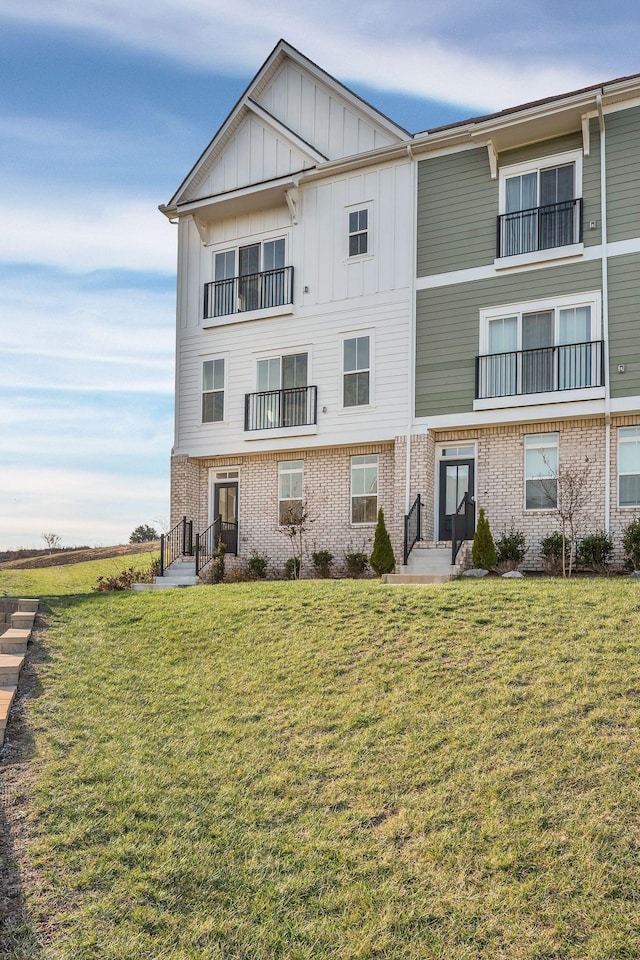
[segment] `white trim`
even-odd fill
[[[471,412],[416,418],[414,422],[415,433],[420,434],[425,430],[432,431],[446,429],[472,429],[486,426],[535,422],[550,420],[578,419],[604,415],[605,410],[604,399],[576,401],[560,405],[556,403],[551,404],[533,405],[529,407]]]
[[[314,435],[318,433],[318,424],[309,424],[311,425],[294,426],[260,430],[243,431],[243,440],[248,442],[269,439],[285,438]]]
[[[229,365],[229,352],[200,356],[200,381],[199,404],[199,426],[206,429],[222,424],[228,424],[228,419],[227,415],[229,405],[228,401]],[[219,393],[223,393],[223,416],[221,420],[207,421],[203,421],[203,414],[204,394]],[[205,390],[204,385],[204,367],[205,363],[214,363],[218,360],[223,361],[223,386],[222,390],[217,389]]]
[[[578,243],[511,256],[507,256],[494,259],[494,268],[501,271],[536,264],[541,264],[551,261],[557,262],[583,256],[584,252],[584,243]]]
[[[635,510],[637,513],[640,502],[631,504],[621,504],[620,499],[620,480],[622,476],[640,476],[640,469],[633,472],[626,472],[622,473],[620,469],[620,445],[625,443],[638,442],[640,439],[640,425],[626,425],[617,427],[616,450],[617,478],[616,479],[616,496],[618,509],[625,510]],[[636,437],[622,438],[621,435],[624,430],[632,430],[636,431]]]
[[[207,509],[208,525],[214,522],[213,512],[213,508],[216,483],[237,483],[237,497],[236,502],[238,549],[240,544],[240,489],[241,469],[240,465],[232,465],[227,466],[222,466],[210,467],[208,470],[208,500]],[[238,474],[237,478],[224,479],[216,480],[216,473],[231,470],[237,470]]]
[[[337,410],[338,415],[346,415],[375,409],[375,328],[367,328],[362,330],[348,331],[340,336],[340,353],[339,357],[340,373],[338,389],[339,404]],[[348,373],[365,371],[344,371],[344,345],[346,340],[357,339],[365,336],[369,337],[369,404],[349,406],[344,406],[344,376]]]
[[[208,319],[201,319],[199,326],[202,330],[207,329],[250,321],[280,317],[293,315],[294,311],[293,303],[274,307],[270,307],[258,310],[238,312]]]
[[[344,260],[345,264],[351,264],[374,258],[376,252],[375,243],[375,238],[373,226],[374,222],[373,209],[374,211],[374,201],[370,199],[345,205],[344,210],[344,227],[343,238]],[[358,235],[366,232],[367,238],[367,249],[365,253],[349,256],[349,242],[351,234],[349,228],[349,218],[351,213],[361,212],[367,210],[367,227],[366,231],[355,231]]]
[[[633,396],[617,398],[612,398],[610,403],[611,414],[621,413],[636,412],[640,413],[640,395],[635,395]]]
[[[277,514],[276,521],[278,527],[288,526],[286,524],[282,524],[280,520],[280,504],[300,501],[301,509],[304,502],[305,496],[304,479],[305,475],[304,464],[304,458],[298,457],[292,460],[282,459],[278,459],[276,472],[277,478]],[[292,463],[301,464],[300,468],[283,470],[283,475],[301,474],[302,479],[301,486],[301,498],[295,497],[280,498],[280,489],[281,465],[288,464]]]
[[[558,491],[557,484],[560,461],[560,433],[556,430],[551,430],[547,433],[525,434],[523,440],[523,510],[525,514],[553,513],[557,508],[557,499]],[[555,445],[557,462],[555,473],[547,476],[536,476],[528,477],[526,465],[528,449],[550,449]],[[556,503],[550,507],[527,507],[527,484],[528,480],[534,481],[539,479],[556,480]],[[542,437],[556,436],[555,444],[543,443]],[[527,443],[528,438],[533,438],[532,443]]]
[[[254,372],[253,381],[255,388],[254,392],[258,392],[258,364],[260,361],[278,359],[280,360],[280,386],[273,389],[284,389],[282,386],[282,359],[286,357],[297,356],[304,354],[307,356],[307,387],[312,386],[312,354],[313,348],[312,344],[304,344],[300,345],[295,345],[289,348],[274,349],[270,351],[256,351],[254,354]]]
[[[498,397],[482,400],[473,400],[473,411],[495,410],[507,407],[525,407],[544,404],[570,402],[578,402],[605,399],[605,387],[591,387],[572,390],[567,390],[517,396]]]
[[[350,468],[350,486],[349,509],[349,526],[358,529],[366,527],[375,527],[377,521],[377,517],[380,501],[380,458],[378,453],[358,454],[350,454],[349,466]],[[358,522],[353,522],[353,480],[354,458],[361,457],[376,457],[376,520],[372,521]],[[372,464],[365,464],[355,466],[363,469]],[[366,494],[356,494],[357,497],[368,496],[372,495]]]
[[[474,459],[474,486],[473,495],[476,505],[478,501],[478,443],[476,439],[455,440],[439,441],[435,444],[434,483],[434,490],[433,507],[434,511],[433,520],[434,540],[438,542],[440,531],[439,527],[440,481],[440,463],[449,461],[453,462]],[[442,456],[445,449],[454,446],[473,447],[473,455],[466,457],[462,455],[450,458]]]

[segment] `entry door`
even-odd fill
[[[452,517],[455,513],[465,493],[474,494],[474,459],[467,460],[443,460],[440,464],[439,491],[439,540],[446,541],[452,539]],[[472,538],[474,534],[474,524],[473,511],[468,517],[467,528],[463,531],[457,528],[457,536],[466,539]]]
[[[224,482],[216,482],[214,488],[213,518],[214,522],[219,515],[222,521],[221,536],[222,541],[225,545],[227,554],[237,555],[237,521],[238,487],[237,481],[226,481]]]

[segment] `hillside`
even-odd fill
[[[241,584],[153,594],[94,595],[51,601],[30,673],[38,695],[21,700],[16,746],[4,770],[6,783],[23,784],[7,813],[18,841],[28,916],[9,944],[15,958],[161,960],[597,960],[640,957],[639,859],[640,587],[631,580],[460,582],[432,588],[387,588],[374,581]]]
[[[83,547],[76,549],[63,549],[50,551],[28,551],[31,555],[27,557],[17,556],[0,562],[0,570],[7,569],[34,569],[85,562],[159,551],[159,540],[142,543],[110,546],[104,547]],[[25,551],[15,551],[19,554]]]

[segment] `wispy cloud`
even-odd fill
[[[425,4],[414,0],[350,6],[335,0],[329,0],[321,5],[282,0],[260,6],[251,0],[237,0],[232,4],[218,0],[156,0],[152,7],[135,6],[124,0],[59,0],[53,6],[46,0],[24,0],[19,6],[12,0],[0,0],[0,16],[90,32],[105,40],[159,53],[209,72],[252,73],[283,30],[290,41],[330,71],[345,79],[479,109],[494,108],[575,88],[598,79],[596,58],[584,58],[584,50],[576,49],[575,58],[554,56],[553,44],[542,42],[575,18],[575,14],[539,9],[532,19],[528,8],[519,9],[499,0],[480,5],[463,0]],[[505,25],[528,40],[516,48],[492,44],[491,32],[504,33]],[[466,23],[476,24],[476,30],[463,29]]]

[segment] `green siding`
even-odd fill
[[[500,276],[496,278],[417,291],[416,362],[416,417],[472,412],[475,386],[475,359],[479,345],[479,310],[494,306],[597,290],[601,288],[601,267],[600,260]]]
[[[597,119],[591,119],[590,124],[590,155],[583,158],[583,239],[585,247],[601,244],[601,226],[600,143],[599,125]],[[596,230],[590,230],[589,226],[590,221],[596,221]]]
[[[610,381],[612,398],[640,395],[640,254],[632,254],[609,259],[609,333],[610,355]],[[617,374],[618,363],[625,363],[625,374]]]
[[[491,180],[487,149],[482,147],[420,161],[418,165],[417,254],[417,273],[419,277],[492,264],[495,256],[496,219],[498,211],[498,182]]]
[[[576,132],[544,141],[538,141],[519,148],[501,152],[499,156],[499,166],[504,166],[531,161],[536,161],[540,158],[583,148],[581,132]]]
[[[608,240],[612,242],[640,236],[640,106],[606,115],[607,202]]]

